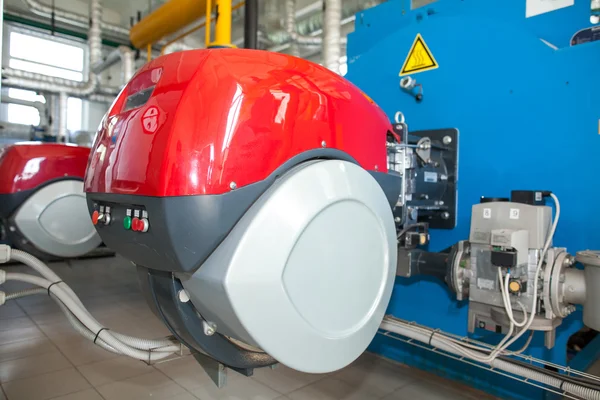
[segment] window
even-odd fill
[[[8,50],[8,66],[12,68],[77,81],[83,81],[85,77],[87,45],[83,42],[71,41],[58,37],[54,37],[46,34],[22,30],[14,26],[8,26],[9,43]],[[38,109],[26,105],[14,104],[7,104],[8,122],[30,125],[37,125],[41,122]],[[83,130],[83,100],[76,98],[69,98],[67,106],[67,129],[71,131]],[[33,91],[10,88],[8,92],[8,97],[28,101],[36,101],[45,102],[45,98]]]
[[[8,88],[8,96],[15,99],[34,102],[35,101],[45,103],[46,101],[45,96],[39,95],[34,91],[14,88]]]
[[[24,105],[16,104],[8,104],[7,110],[8,116],[8,122],[12,123],[28,125],[39,125],[40,121],[40,116],[38,111],[36,108]]]
[[[15,31],[11,31],[9,45],[10,51],[9,67],[46,75],[79,81],[83,81],[84,57],[84,48],[80,46],[72,45],[57,41],[45,39],[40,37],[29,35]]]

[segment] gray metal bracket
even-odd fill
[[[218,388],[223,388],[227,383],[227,367],[223,364],[205,355],[200,353],[194,352],[193,355],[196,360],[202,367],[206,371],[208,375]]]

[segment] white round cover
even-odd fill
[[[348,365],[364,351],[375,335],[383,317],[390,298],[396,270],[397,247],[396,234],[391,208],[380,186],[370,174],[359,166],[345,161],[331,160],[307,164],[289,172],[278,182],[252,207],[242,235],[237,235],[237,243],[223,281],[230,305],[244,331],[236,336],[252,338],[253,342],[280,362],[297,370],[315,373],[331,372]]]
[[[77,180],[62,180],[47,185],[33,193],[22,205],[15,216],[15,223],[22,234],[37,248],[48,254],[59,257],[76,257],[86,254],[100,245],[101,240],[93,225],[87,208],[85,195],[82,182]]]

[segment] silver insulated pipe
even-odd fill
[[[59,8],[54,8],[48,5],[42,3],[37,0],[23,0],[32,12],[47,18],[51,18],[53,12],[56,21],[62,22],[71,25],[85,28],[89,26],[89,19],[87,16],[70,12]],[[114,35],[129,37],[129,31],[128,29],[118,25],[108,23],[100,19],[99,21],[101,30],[107,33],[110,33]]]
[[[324,4],[323,39],[323,50],[324,66],[339,74],[339,70],[341,54],[341,30],[342,8],[342,4],[341,0],[325,0]]]
[[[96,75],[90,71],[87,82],[78,82],[74,81],[10,68],[6,68],[3,75],[7,77],[5,83],[6,86],[17,87],[33,90],[55,93],[65,92],[72,95],[82,97],[87,96],[93,93],[97,86],[97,82]],[[91,0],[90,7],[90,25],[88,37],[89,52],[90,56],[90,66],[101,60],[101,37],[100,22],[102,10],[100,0]]]

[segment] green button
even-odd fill
[[[126,230],[127,230],[131,229],[132,221],[131,217],[130,216],[126,216],[123,221],[123,225]]]

